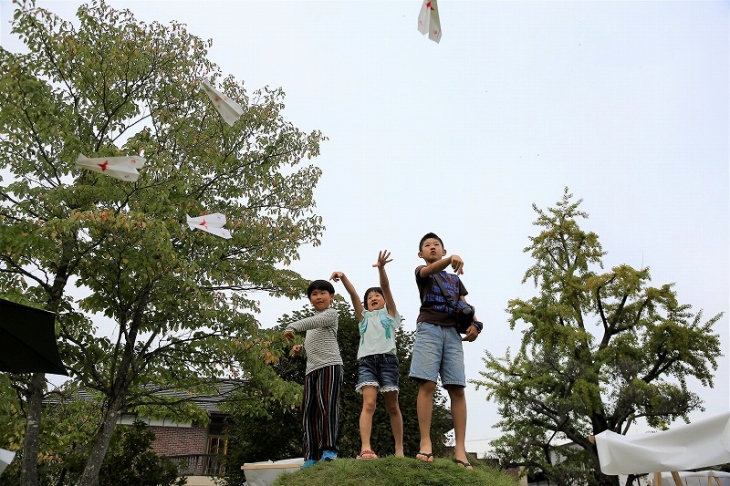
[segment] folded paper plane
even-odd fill
[[[121,180],[135,182],[139,176],[138,169],[144,166],[146,158],[139,156],[106,157],[98,158],[89,158],[80,153],[75,164],[77,168],[81,168],[94,171]]]
[[[216,109],[224,120],[231,126],[237,121],[244,112],[243,108],[237,103],[221,92],[215,89],[209,82],[204,79],[200,79],[201,85],[204,91],[212,101]]]
[[[227,229],[223,228],[226,222],[226,216],[220,213],[213,213],[204,216],[194,217],[187,216],[187,222],[190,228],[204,231],[221,237],[227,239],[232,238],[231,234]]]
[[[429,38],[439,44],[442,35],[438,10],[437,0],[424,0],[418,19],[418,31],[424,35],[428,34]]]

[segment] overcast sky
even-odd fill
[[[377,283],[377,271],[371,267],[380,249],[390,249],[394,261],[387,266],[395,299],[409,331],[414,329],[419,302],[414,278],[419,238],[430,230],[442,236],[447,250],[465,259],[464,283],[486,329],[475,343],[466,344],[467,378],[478,380],[485,349],[498,356],[519,345],[521,331],[508,329],[507,300],[534,296],[533,284],[520,282],[532,260],[522,251],[539,231],[531,205],[546,208],[558,202],[566,185],[590,217],[581,226],[600,235],[606,269],[619,264],[650,267],[654,286],[675,282],[679,300],[710,316],[729,309],[729,72],[728,28],[730,7],[728,1],[554,2],[440,0],[439,6],[443,36],[438,45],[416,30],[421,1],[145,1],[109,1],[116,8],[130,8],[141,21],[184,22],[192,34],[214,41],[209,56],[227,74],[245,82],[249,92],[266,85],[283,88],[287,95],[285,117],[303,131],[320,130],[329,138],[315,162],[324,172],[316,191],[317,209],[327,227],[321,247],[304,247],[293,269],[310,279],[328,278],[333,270],[345,271],[360,292]],[[499,432],[492,428],[499,417],[483,391],[468,387],[467,449],[481,453]],[[693,388],[706,400],[707,416],[730,410],[728,316],[716,324],[724,351],[713,389]],[[267,326],[308,302],[263,299],[261,321]],[[20,48],[9,32],[12,3],[0,0],[0,43]],[[36,2],[72,21],[78,1],[40,1]]]

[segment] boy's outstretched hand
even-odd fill
[[[285,331],[284,335],[287,342],[290,343],[294,340],[295,334],[293,331]]]
[[[479,334],[479,332],[476,326],[475,325],[471,325],[467,328],[467,332],[465,335],[462,339],[462,341],[465,341],[472,342],[476,340]]]
[[[379,252],[379,254],[378,259],[376,263],[371,266],[375,267],[383,267],[388,263],[392,261],[390,257],[391,253],[388,250],[384,250]]]
[[[452,268],[458,276],[459,275],[463,274],[464,261],[459,256],[454,254],[450,256],[450,263]]]

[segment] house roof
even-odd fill
[[[222,413],[218,406],[222,402],[233,397],[235,392],[243,388],[247,382],[246,380],[239,380],[223,379],[212,385],[214,391],[197,393],[193,391],[176,388],[169,388],[158,385],[147,385],[143,387],[147,391],[149,396],[161,398],[160,405],[171,400],[181,402],[185,401],[194,403],[199,407],[210,414],[215,414]],[[95,390],[87,388],[82,388],[77,391],[75,395],[76,399],[88,402],[94,402],[99,400],[99,392]],[[59,404],[62,400],[57,396],[53,395],[44,400],[44,404]]]

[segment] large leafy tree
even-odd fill
[[[280,267],[299,257],[296,249],[304,242],[317,243],[324,228],[314,209],[313,191],[321,170],[300,162],[319,154],[320,132],[303,133],[283,119],[283,91],[264,87],[251,95],[232,76],[221,80],[219,69],[206,59],[208,43],[188,33],[181,24],[141,23],[129,11],[116,11],[100,0],[78,8],[76,23],[67,22],[27,1],[18,5],[11,29],[24,42],[27,52],[19,54],[0,49],[0,160],[4,169],[0,183],[0,291],[7,296],[57,311],[62,355],[74,379],[100,393],[104,411],[80,482],[94,485],[119,415],[124,408],[169,406],[150,392],[149,384],[194,390],[222,377],[245,377],[248,365],[257,360],[261,352],[247,344],[258,330],[253,315],[258,305],[248,291],[266,291],[276,295],[296,295],[303,283],[299,275]],[[44,374],[13,376],[13,386],[21,393],[27,423],[23,440],[22,484],[37,485],[41,404],[47,386]],[[74,162],[79,154],[90,156],[142,155],[148,160],[137,182],[122,182],[97,173],[75,170]],[[209,77],[244,107],[244,114],[232,127],[224,123],[199,89],[198,78]],[[225,240],[186,228],[186,217],[220,211],[227,216],[233,239]],[[113,331],[101,333],[96,315],[112,319]],[[70,294],[70,283],[80,288]]]
[[[272,330],[268,340],[270,352],[259,361],[264,364],[268,356],[270,370],[292,385],[288,394],[272,393],[267,372],[258,372],[240,393],[259,398],[263,406],[258,409],[237,407],[235,402],[230,404],[231,420],[229,432],[233,438],[229,451],[230,471],[235,472],[243,463],[297,457],[301,456],[302,430],[300,409],[302,385],[304,379],[305,363],[303,359],[290,357],[288,353],[291,347],[283,341],[283,331],[287,323],[312,315],[312,310],[308,308],[282,317],[279,326]],[[338,441],[339,454],[343,457],[355,457],[360,451],[359,419],[362,406],[362,396],[355,391],[358,374],[357,350],[360,339],[358,323],[351,305],[337,299],[332,305],[339,311],[338,341],[343,359],[344,381],[341,398],[340,434]],[[404,423],[404,453],[412,458],[419,449],[419,436],[416,409],[417,384],[408,378],[413,338],[413,332],[398,331],[396,338],[400,369],[400,388],[399,401]],[[373,421],[371,444],[380,456],[395,454],[390,421],[381,396],[379,398]],[[445,455],[448,432],[453,428],[443,395],[438,393],[434,407],[432,433],[434,438],[434,454]],[[241,478],[233,474],[228,484],[239,484]]]
[[[529,300],[513,299],[508,304],[512,330],[519,324],[526,326],[519,350],[502,358],[486,353],[484,379],[475,383],[488,389],[488,397],[499,403],[503,436],[493,443],[496,453],[506,465],[520,465],[542,473],[558,484],[618,485],[618,477],[602,475],[596,450],[587,437],[608,430],[624,435],[639,420],[660,429],[702,407],[701,398],[687,387],[687,380],[692,377],[705,386],[713,387],[713,373],[721,352],[719,336],[712,328],[722,314],[703,321],[702,312],[690,313],[691,305],[680,303],[671,284],[651,287],[649,268],[635,269],[627,265],[617,265],[607,272],[602,271],[603,251],[596,234],[581,229],[578,220],[588,218],[566,189],[556,207],[542,210],[533,205],[541,231],[524,251],[531,253],[535,263],[527,270],[523,281],[532,280],[538,289],[537,295]],[[564,442],[572,442],[574,447],[558,447]]]

